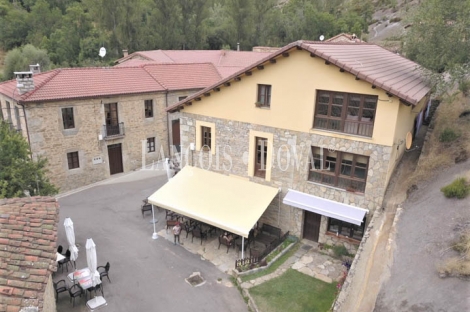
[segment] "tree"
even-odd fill
[[[49,57],[46,51],[37,48],[29,44],[25,46],[20,48],[16,48],[7,53],[4,63],[4,73],[3,77],[5,80],[12,79],[15,71],[29,71],[29,65],[36,64],[40,65],[42,71],[48,70],[51,64]]]
[[[425,68],[442,73],[451,69],[456,66],[470,62],[470,56],[468,52],[470,49],[470,15],[470,0],[429,0],[423,2],[412,16],[410,22],[412,25],[406,35],[403,49],[407,57],[417,62]]]
[[[59,191],[54,185],[50,183],[47,177],[45,167],[48,161],[43,158],[39,158],[35,161],[31,159],[28,145],[22,135],[15,130],[10,128],[10,124],[0,120],[0,198],[4,198],[21,197],[25,196],[25,192],[29,192],[30,196],[47,195],[54,195]]]

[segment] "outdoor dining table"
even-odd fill
[[[58,252],[56,252],[56,261],[58,262],[66,258],[65,257],[65,256],[61,254]]]
[[[73,283],[76,281],[78,282],[81,288],[85,290],[91,287],[92,287],[92,283],[91,274],[90,270],[87,268],[83,268],[85,269],[76,270],[76,271],[69,274],[68,275],[69,280]]]

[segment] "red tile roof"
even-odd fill
[[[150,62],[165,63],[212,63],[216,68],[222,77],[226,77],[245,67],[262,59],[271,54],[271,52],[234,51],[228,50],[154,50],[150,51],[142,51],[133,53],[116,61],[118,67],[131,66],[144,63],[147,64]]]
[[[365,43],[325,42],[298,41],[292,43],[273,53],[259,61],[252,64],[227,77],[220,81],[167,108],[167,111],[174,112],[180,107],[205,93],[212,92],[213,89],[242,75],[246,72],[263,64],[269,67],[269,61],[278,57],[292,49],[300,49],[310,52],[312,56],[320,57],[326,61],[337,66],[354,75],[358,78],[366,81],[375,86],[384,90],[406,102],[415,105],[431,91],[419,69],[419,65],[401,56],[391,52],[377,45]]]
[[[33,75],[35,87],[33,91],[20,95],[16,89],[16,80],[11,80],[0,84],[0,93],[19,101],[23,103],[34,102],[55,101],[69,99],[96,98],[108,96],[138,94],[158,92],[170,90],[177,90],[203,88],[218,81],[221,77],[212,64],[151,64],[138,67],[76,68],[58,69],[39,74]]]
[[[201,63],[199,64],[196,63],[192,64],[149,64],[142,67],[157,81],[165,88],[169,90],[178,90],[191,89],[204,88],[222,79],[213,64],[209,63]]]
[[[44,295],[49,277],[57,269],[56,256],[57,232],[59,206],[55,198],[49,197],[35,197],[31,198],[0,199],[0,311],[18,311],[25,307],[38,307],[41,312],[44,301]]]

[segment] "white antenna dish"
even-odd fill
[[[408,132],[406,135],[405,146],[407,150],[411,148],[412,142],[412,136],[411,132]]]
[[[324,39],[324,35],[322,35],[319,37],[320,41],[323,41]]]
[[[101,47],[99,51],[99,55],[100,57],[104,57],[106,54],[106,49],[103,47]]]

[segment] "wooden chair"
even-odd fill
[[[143,204],[141,206],[142,217],[144,218],[144,213],[148,211],[148,212],[152,213],[152,204],[149,204],[146,198],[144,201],[143,199]]]
[[[202,231],[201,227],[200,226],[196,226],[192,231],[192,238],[191,242],[193,242],[193,238],[196,237],[201,239],[201,246],[202,244],[202,240],[205,239],[207,240],[207,231]]]
[[[221,235],[218,237],[219,243],[218,249],[220,249],[220,245],[224,245],[227,246],[227,254],[230,248],[230,247],[234,246],[235,239],[228,239],[228,237],[224,235]]]

